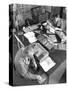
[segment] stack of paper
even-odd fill
[[[43,61],[47,56],[48,58],[49,53],[43,46],[38,43],[37,44],[34,48],[35,54],[40,62]]]
[[[57,42],[56,36],[54,35],[49,35],[49,36],[52,40],[53,42]]]
[[[64,44],[60,43],[59,45],[58,43],[58,49],[61,50],[66,50],[66,44]]]
[[[28,28],[23,28],[24,32],[26,33],[34,30],[38,28],[38,25],[33,25],[31,26],[26,27]]]
[[[44,35],[40,35],[37,37],[39,41],[43,44],[46,44],[47,42],[47,37],[43,36]]]
[[[40,62],[41,67],[42,67],[45,72],[49,71],[50,69],[56,65],[56,63],[49,57],[47,57],[44,61]]]
[[[34,32],[27,32],[29,33],[25,33],[24,36],[28,39],[30,43],[32,43],[38,40],[36,38]]]
[[[46,42],[48,43],[44,45],[50,50],[54,47],[54,44],[50,42]]]

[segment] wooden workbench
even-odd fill
[[[47,72],[49,76],[49,84],[51,84],[58,83],[60,79],[63,74],[66,67],[66,51],[54,50],[51,52],[51,50],[49,55],[56,63],[56,65],[51,69]],[[14,70],[13,68],[13,83],[15,86],[24,85],[38,85],[37,81],[35,80],[27,80],[18,76],[17,75],[15,71]],[[15,45],[14,43],[13,46],[13,50],[14,48],[13,55],[13,60],[15,56],[17,51],[17,44],[15,43],[17,43],[15,39],[14,40]]]

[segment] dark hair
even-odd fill
[[[58,17],[58,15],[60,16],[59,12],[58,14],[56,14],[55,13],[55,17]]]

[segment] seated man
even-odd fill
[[[56,14],[55,16],[54,23],[56,24],[56,28],[57,27],[61,30],[66,33],[66,20],[62,18],[61,18],[59,14]]]
[[[35,74],[30,71],[30,64],[32,66],[31,70],[33,68],[34,71],[37,70],[37,66],[38,67],[34,57],[33,58],[34,50],[30,47],[26,47],[24,51],[23,52],[22,48],[18,51],[15,57],[14,63],[15,65],[16,71],[22,76],[27,79],[28,77],[28,79],[32,79],[37,80],[39,84],[41,84],[45,82],[47,78],[47,75],[43,74],[44,75]],[[32,65],[31,63],[32,61]]]

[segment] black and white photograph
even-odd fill
[[[67,19],[67,8],[62,6],[54,6],[44,5],[26,4],[19,4],[13,3],[15,4],[9,4],[9,41],[9,85],[16,86],[21,86],[34,85],[38,85],[55,84],[66,83],[67,75],[66,77],[67,70],[66,63],[67,41],[67,23],[66,25]]]

